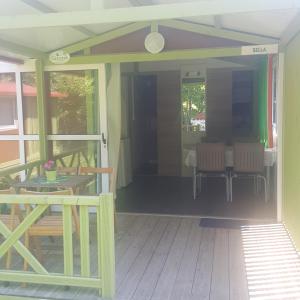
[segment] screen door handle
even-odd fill
[[[107,141],[106,141],[104,133],[102,133],[102,142],[105,146],[106,144]]]

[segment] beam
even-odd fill
[[[48,13],[41,15],[22,15],[0,16],[0,30],[13,29],[38,28],[45,27],[72,26],[94,24],[99,24],[148,21],[205,16],[253,12],[264,11],[271,11],[293,9],[300,7],[299,0],[254,0],[250,1],[230,0],[223,1],[219,0],[212,0],[206,1],[166,4],[147,6],[131,7],[108,9],[104,9],[92,11],[78,11],[55,13]]]
[[[11,53],[21,55],[30,58],[43,58],[45,55],[45,53],[35,49],[21,45],[15,43],[0,39],[0,49],[6,50],[7,51]]]
[[[129,0],[130,3],[134,6],[144,6],[149,5],[153,5],[155,4],[151,1],[153,0]]]
[[[111,54],[98,55],[82,56],[75,56],[70,59],[66,65],[85,64],[111,63],[134,62],[159,61],[194,59],[214,58],[219,57],[224,57],[237,56],[241,55],[241,47],[232,47],[228,48],[207,48],[199,49],[187,50],[165,51],[157,54],[153,54],[146,52],[131,53]],[[45,65],[52,65],[52,63],[48,61]]]
[[[9,57],[0,55],[0,62],[3,62],[15,64],[24,64],[24,61],[20,59],[14,58]]]
[[[67,53],[72,53],[85,49],[89,48],[94,46],[108,41],[122,36],[130,33],[144,28],[150,26],[150,23],[146,22],[141,22],[143,23],[135,23],[124,26],[99,35],[85,40],[60,49]]]
[[[284,31],[280,38],[280,47],[282,48],[286,47],[289,43],[300,31],[300,12],[298,12],[291,22],[290,22],[288,26]]]
[[[214,17],[214,27],[218,29],[222,29],[223,25],[222,27],[222,16],[218,15],[217,15],[215,16]]]
[[[45,13],[56,13],[57,11],[48,6],[37,0],[20,0],[24,3],[40,12]],[[96,34],[82,26],[73,26],[71,27],[79,32],[84,34],[88,36],[93,36]]]
[[[205,35],[217,37],[222,38],[244,42],[252,44],[269,44],[278,43],[277,39],[251,34],[238,32],[224,29],[220,29],[210,26],[203,25],[187,22],[176,20],[167,20],[165,21],[160,21],[159,23],[160,25],[177,29]]]

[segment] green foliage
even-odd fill
[[[200,81],[196,82],[191,82],[185,83],[185,81],[182,85],[182,102],[183,120],[183,124],[187,125],[191,125],[191,120],[196,118],[197,114],[201,112],[205,113],[206,111],[206,101],[205,86],[205,82],[201,82]]]

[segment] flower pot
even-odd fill
[[[56,181],[57,175],[56,170],[52,171],[45,171],[45,173],[47,181],[51,182],[52,181]]]

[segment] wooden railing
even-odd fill
[[[3,260],[9,249],[14,248],[17,252],[28,264],[33,271],[17,271],[4,269],[0,270],[0,281],[9,282],[27,283],[68,286],[95,288],[99,290],[102,297],[113,298],[115,291],[115,266],[114,243],[114,207],[112,194],[102,194],[99,196],[68,196],[14,195],[0,195],[0,204],[29,204],[34,208],[12,232],[0,219],[0,233],[5,239],[0,246],[0,260]],[[32,254],[30,250],[25,247],[22,238],[31,225],[34,224],[50,205],[58,205],[62,207],[63,230],[63,249],[62,258],[64,270],[62,274],[52,273]],[[72,206],[79,206],[80,220],[80,235],[79,239],[80,257],[80,268],[75,273],[74,268],[74,261],[72,227]],[[90,215],[89,210],[90,206],[96,208],[96,241],[98,268],[96,276],[91,271],[91,265],[95,266],[95,262],[91,262],[90,239]]]
[[[3,169],[0,169],[0,178],[5,178],[8,183],[12,183],[16,181],[12,176],[20,174],[23,170],[25,173],[26,179],[28,179],[34,174],[39,175],[41,172],[41,166],[46,162],[42,160],[37,161],[21,165],[19,165]],[[84,163],[84,165],[89,166],[90,160],[86,155],[82,149],[76,149],[75,151],[65,152],[61,154],[57,155],[52,158],[58,166],[67,167],[78,166]],[[82,160],[83,157],[83,162]]]

